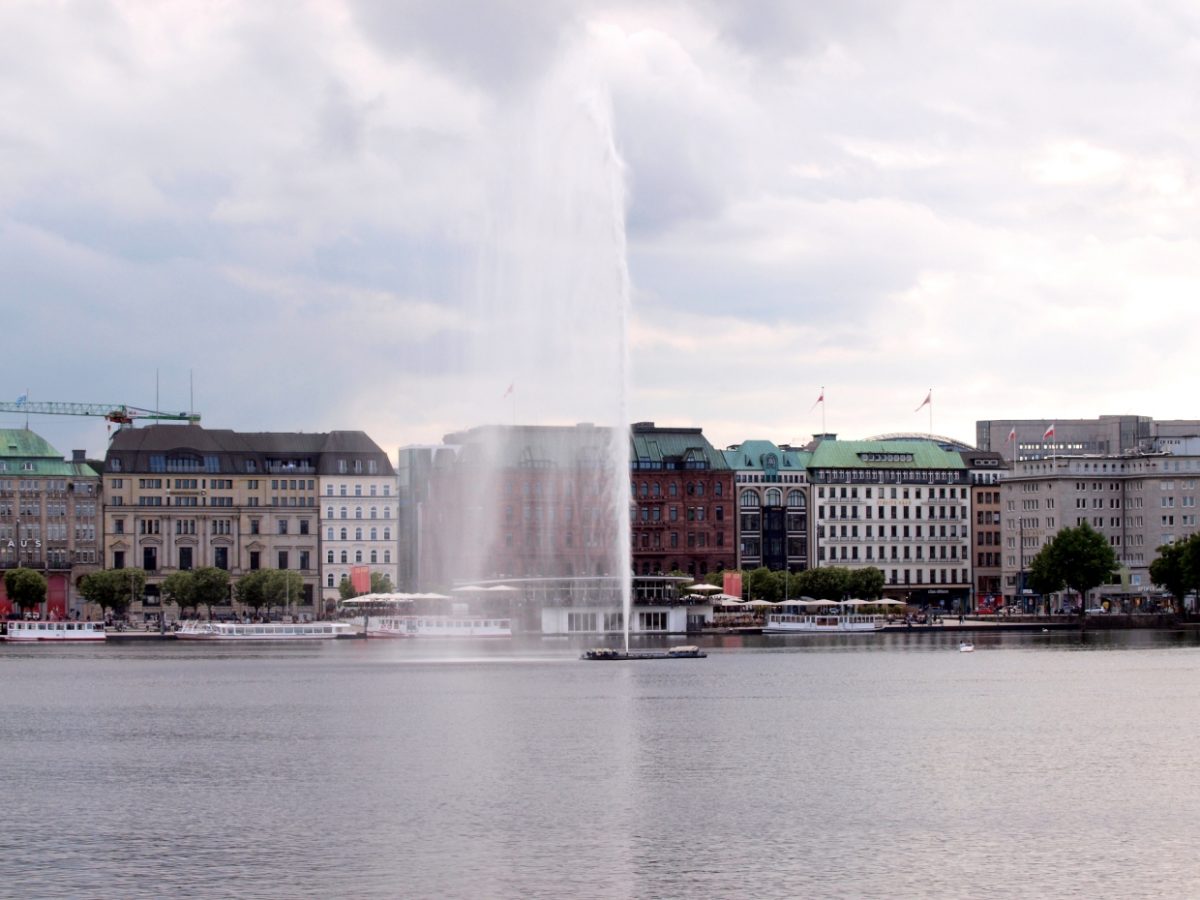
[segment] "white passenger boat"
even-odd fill
[[[875,615],[849,614],[812,614],[768,613],[762,633],[797,634],[853,633],[870,633],[881,631],[884,626],[884,617]]]
[[[298,641],[325,640],[352,635],[352,627],[344,623],[326,622],[298,623],[255,623],[251,624],[219,622],[192,621],[183,623],[175,635],[176,640],[212,641]]]
[[[461,616],[453,615],[407,615],[368,617],[366,633],[370,638],[503,638],[512,636],[511,620],[506,618]]]
[[[0,637],[9,642],[93,642],[106,640],[105,623],[86,621],[44,621],[12,620],[0,624]]]

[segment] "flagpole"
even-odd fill
[[[826,425],[826,404],[824,398],[825,387],[822,386],[820,395],[821,399],[822,417],[822,435],[827,434]]]
[[[933,433],[933,412],[932,393],[932,389],[930,386],[928,396],[930,397],[929,410],[929,434],[932,439]]]

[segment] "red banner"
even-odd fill
[[[350,576],[351,585],[357,593],[362,594],[369,593],[371,588],[370,577],[370,571],[368,566],[352,566]]]
[[[723,572],[723,592],[727,595],[740,598],[742,595],[742,576],[740,572]]]

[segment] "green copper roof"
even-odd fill
[[[658,467],[664,464],[685,464],[689,462],[703,462],[706,468],[716,470],[727,470],[728,466],[722,452],[715,449],[703,435],[700,428],[659,428],[647,423],[638,423],[631,429],[631,461],[635,467],[642,466]]]
[[[882,469],[965,469],[960,453],[944,450],[935,443],[925,441],[854,441],[824,440],[813,451],[809,469],[877,468]]]
[[[792,448],[784,449],[770,441],[762,440],[749,440],[722,452],[730,468],[739,471],[762,471],[770,466],[772,456],[777,471],[787,473],[802,472],[809,464],[812,453]]]
[[[0,429],[0,476],[63,477],[98,477],[96,472],[86,463],[74,463],[66,461],[58,451],[40,436],[27,429]]]
[[[27,429],[0,429],[0,458],[52,458],[63,459],[62,455],[46,441],[38,435]]]

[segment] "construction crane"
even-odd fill
[[[15,402],[0,402],[0,413],[9,413],[47,415],[68,415],[101,417],[122,427],[130,425],[137,419],[168,421],[182,421],[197,425],[201,418],[199,414],[188,412],[170,413],[146,409],[120,404],[100,404],[44,401],[40,402],[19,400]]]

